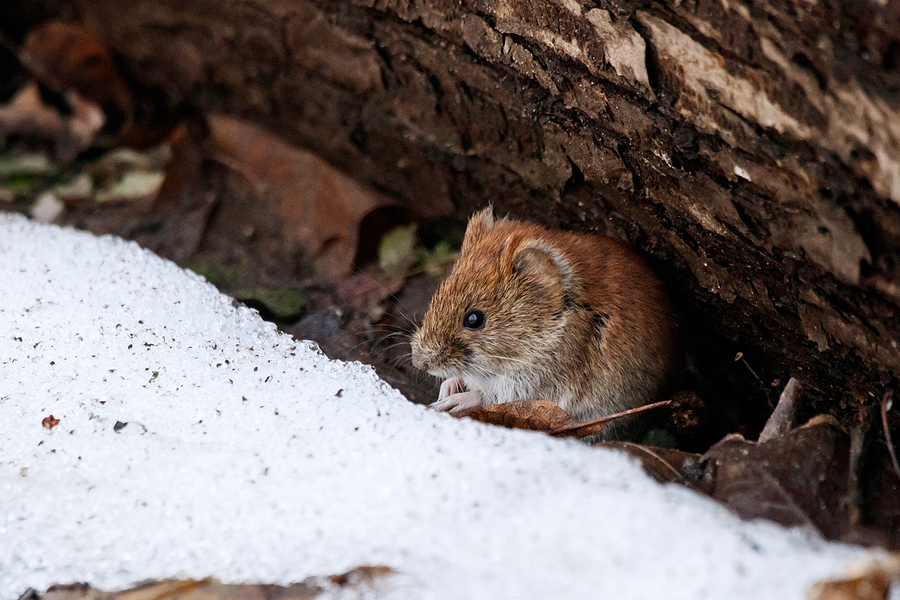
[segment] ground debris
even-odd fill
[[[96,589],[85,583],[80,583],[51,586],[43,595],[31,589],[21,596],[19,600],[311,600],[318,597],[323,593],[338,588],[350,594],[348,598],[369,597],[376,593],[378,584],[396,572],[390,567],[376,565],[372,566],[362,566],[342,574],[323,577],[310,577],[302,582],[284,586],[264,584],[224,584],[213,578],[198,580],[167,580],[147,582],[130,589],[114,592],[108,592]]]
[[[609,422],[618,418],[670,404],[668,401],[651,404],[587,422],[574,422],[568,414],[554,402],[545,400],[536,401],[520,400],[501,404],[480,406],[452,413],[456,417],[467,417],[484,423],[520,429],[543,431],[556,437],[568,437],[583,438],[599,434]]]
[[[858,566],[847,578],[816,583],[807,591],[807,600],[887,600],[892,583],[900,585],[900,554],[894,554],[884,559],[869,561]]]

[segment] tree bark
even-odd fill
[[[144,0],[133,8],[117,0],[76,0],[71,14],[108,44],[142,85],[163,90],[171,101],[232,113],[266,125],[358,179],[430,214],[452,205],[461,217],[486,204],[548,225],[615,235],[647,254],[668,285],[694,356],[722,389],[738,389],[762,415],[792,374],[807,388],[802,415],[826,408],[847,419],[858,404],[872,404],[900,371],[900,1],[712,0],[621,1],[531,0]]]

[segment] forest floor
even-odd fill
[[[411,367],[409,338],[434,291],[455,260],[465,223],[449,216],[421,224],[384,194],[360,186],[312,155],[251,124],[221,115],[188,119],[166,129],[160,139],[138,151],[104,139],[104,111],[84,99],[55,97],[32,81],[23,81],[0,106],[0,211],[24,213],[32,219],[130,239],[196,273],[299,340],[314,340],[330,358],[372,364],[379,376],[413,402],[426,405],[437,397],[438,382]],[[725,399],[704,397],[702,390],[687,387],[677,394],[653,436],[639,444],[620,443],[615,446],[639,458],[648,472],[660,481],[673,481],[713,497],[744,518],[765,517],[786,525],[804,525],[831,539],[900,550],[900,471],[890,453],[866,443],[868,432],[880,428],[893,398],[884,396],[881,415],[870,415],[850,431],[823,415],[794,430],[790,409],[770,420],[774,429],[764,444],[744,430],[724,431],[710,425],[706,406]],[[802,391],[779,381],[782,401],[788,408]]]

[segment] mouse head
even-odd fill
[[[412,338],[412,358],[415,366],[439,377],[468,376],[479,379],[503,376],[515,371],[532,370],[559,342],[565,320],[565,305],[577,291],[577,282],[571,265],[563,253],[548,240],[549,233],[540,227],[506,219],[495,219],[489,207],[474,215],[468,224],[459,259],[432,299],[421,326]]]

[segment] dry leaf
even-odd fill
[[[105,120],[104,114],[99,106],[82,98],[74,91],[65,95],[72,108],[72,115],[63,117],[56,108],[45,105],[40,95],[38,86],[34,81],[25,85],[8,104],[0,106],[0,134],[9,135],[18,135],[52,140],[59,160],[65,164],[81,152],[91,146],[99,130],[103,127]]]
[[[258,189],[258,201],[269,203],[259,211],[277,216],[283,226],[284,245],[301,251],[312,259],[314,270],[319,278],[333,281],[351,272],[359,238],[360,225],[364,217],[377,208],[397,204],[391,199],[362,187],[315,156],[291,145],[259,127],[233,118],[219,115],[210,118],[210,141],[215,157],[243,175]]]
[[[877,559],[863,564],[856,569],[854,574],[844,579],[828,581],[814,584],[807,593],[807,600],[887,600],[892,581],[900,583],[900,554],[894,554],[886,559]]]
[[[56,419],[52,414],[42,420],[42,426],[49,430],[58,425],[60,421],[59,419]]]
[[[52,139],[56,137],[64,127],[64,120],[57,110],[45,105],[41,98],[39,88],[36,82],[30,82],[23,86],[13,97],[9,103],[0,106],[0,130],[6,135],[14,134]]]
[[[612,442],[597,442],[594,446],[614,449],[622,451],[639,460],[643,469],[652,477],[661,483],[672,482],[679,482],[683,483],[689,479],[684,477],[686,471],[699,469],[698,465],[701,455],[673,449],[650,446],[629,442],[614,441]]]
[[[105,592],[82,583],[51,586],[44,595],[38,595],[33,589],[21,597],[36,600],[311,600],[322,597],[323,592],[335,586],[347,589],[353,597],[377,597],[373,586],[381,579],[396,572],[390,566],[360,566],[344,574],[322,577],[311,577],[304,581],[286,586],[262,584],[228,585],[211,578],[200,580],[167,580],[147,582],[130,589],[117,592]]]
[[[396,571],[390,567],[378,565],[372,566],[361,566],[348,572],[338,575],[331,576],[330,579],[335,585],[344,586],[355,586],[367,582],[371,582],[379,578],[394,574]]]
[[[121,75],[111,55],[104,45],[84,29],[72,24],[57,22],[48,22],[30,31],[23,44],[20,54],[21,61],[41,82],[58,92],[63,93],[73,90],[82,98],[99,105],[113,129],[117,131],[132,120],[134,113],[134,102],[130,89]]]
[[[588,422],[574,423],[568,413],[552,401],[543,400],[537,401],[522,400],[494,405],[486,405],[451,413],[457,417],[468,417],[480,422],[514,428],[542,431],[554,436],[582,438],[598,434],[612,420],[647,410],[667,405],[669,401],[661,402],[636,408]]]
[[[734,434],[728,436],[709,450],[703,460],[712,479],[709,494],[744,518],[765,518],[787,526],[806,525],[833,539],[838,537],[848,521],[848,507],[844,501],[848,470],[850,437],[833,423],[820,421],[759,445]]]
[[[502,404],[486,405],[460,411],[452,414],[457,417],[468,417],[483,423],[498,425],[506,427],[542,431],[551,431],[569,424],[571,420],[570,416],[554,402],[545,400],[539,401],[521,400]]]

